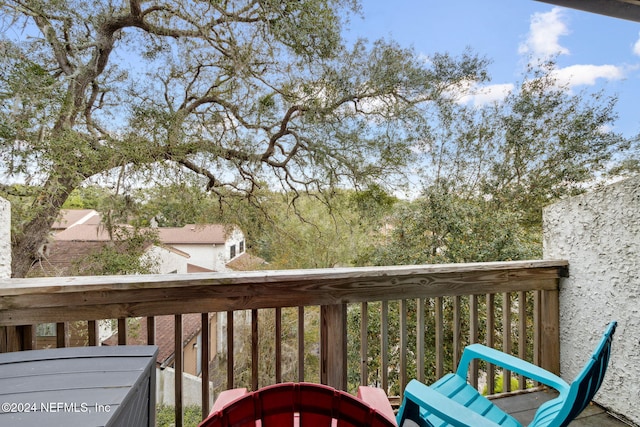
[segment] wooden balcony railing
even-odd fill
[[[203,361],[222,360],[221,364],[202,363],[202,378],[224,378],[222,389],[243,385],[254,389],[272,382],[307,380],[318,381],[345,390],[356,384],[377,384],[391,394],[400,394],[411,376],[426,381],[438,377],[455,368],[464,345],[481,342],[529,360],[553,372],[559,372],[558,291],[559,278],[566,275],[567,261],[520,261],[513,262],[274,271],[177,275],[155,275],[6,279],[0,281],[0,352],[30,349],[35,345],[34,324],[57,323],[58,346],[66,346],[65,326],[68,322],[87,321],[87,341],[90,346],[98,344],[98,322],[104,319],[118,319],[118,344],[127,344],[127,318],[147,318],[147,343],[156,344],[155,316],[173,315],[175,319],[175,371],[183,372],[182,331],[183,314],[201,312],[202,344],[198,347]],[[250,334],[250,385],[238,377],[239,350],[237,343],[243,330]],[[220,317],[226,324],[225,344],[218,354],[211,354],[211,317]],[[495,391],[493,367],[473,366],[469,379],[476,386],[482,373],[489,395]],[[175,375],[176,425],[183,425],[182,375]],[[212,390],[208,381],[202,381],[202,414],[208,413]],[[260,357],[274,368],[266,380]],[[505,371],[503,392],[511,389],[510,375]],[[238,321],[235,313],[248,310],[248,321]],[[315,329],[318,342],[309,342],[310,331]],[[526,387],[525,378],[518,378],[518,388]],[[269,328],[260,322],[269,313]],[[308,365],[318,363],[316,376]]]

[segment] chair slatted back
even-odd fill
[[[571,384],[570,396],[575,396],[566,418],[560,425],[562,427],[566,426],[585,409],[592,400],[602,383],[609,362],[613,336],[618,322],[611,322],[608,327],[589,361],[582,371]]]
[[[256,421],[260,421],[262,427],[283,427],[298,425],[302,427],[330,427],[335,419],[337,427],[360,427],[364,426],[379,427],[394,427],[393,423],[369,405],[345,392],[323,385],[307,383],[285,383],[265,387],[245,395],[229,404],[210,416],[199,425],[203,427],[256,427]]]
[[[568,392],[540,406],[533,421],[528,427],[566,427],[589,405],[602,383],[609,362],[613,335],[618,322],[613,321],[608,326],[603,336],[587,364],[571,384]]]

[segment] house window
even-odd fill
[[[231,259],[235,258],[236,254],[236,247],[235,245],[231,245],[230,250],[230,259]]]
[[[240,254],[244,252],[244,246],[245,242],[243,241],[242,240],[239,244],[239,252]]]

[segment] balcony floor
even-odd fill
[[[556,396],[553,392],[547,391],[536,391],[527,393],[497,398],[493,400],[495,404],[517,419],[521,423],[526,426],[532,421],[535,412],[540,405]],[[588,406],[577,419],[569,424],[573,427],[589,427],[593,426],[604,427],[628,427],[629,425],[612,416],[596,404]]]

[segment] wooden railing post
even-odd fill
[[[347,386],[347,308],[346,304],[337,304],[333,305],[325,305],[321,306],[321,383],[325,384],[340,390],[346,390]]]
[[[540,292],[540,306],[541,311],[540,318],[540,342],[539,346],[540,356],[540,366],[545,369],[558,375],[560,374],[560,348],[559,325],[559,290],[546,290]]]

